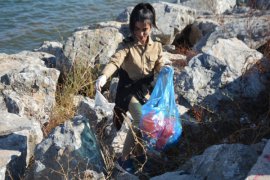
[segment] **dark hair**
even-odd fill
[[[129,28],[132,34],[133,34],[135,27],[135,23],[138,22],[149,22],[153,27],[157,28],[156,23],[156,16],[155,11],[152,5],[148,3],[140,3],[136,5],[132,11],[130,17]]]

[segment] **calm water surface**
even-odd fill
[[[126,7],[135,5],[140,2],[145,2],[147,1],[124,0],[50,0],[46,1],[42,0],[0,0],[0,53],[6,53],[10,54],[19,52],[23,50],[32,50],[39,47],[43,41],[58,41],[63,43],[66,39],[73,32],[75,28],[88,25],[97,22],[110,20],[114,20],[120,12],[122,12]],[[175,0],[162,0],[165,2],[175,2]],[[149,0],[146,2],[158,2],[158,0]]]

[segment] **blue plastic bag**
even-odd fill
[[[142,106],[142,118],[139,126],[142,131],[144,140],[147,142],[147,146],[151,151],[151,149],[161,151],[166,149],[172,146],[177,143],[180,137],[182,132],[182,128],[180,120],[180,116],[176,105],[175,98],[173,82],[173,76],[174,70],[170,67],[164,67],[160,72],[158,76],[157,81],[150,98],[147,103]]]

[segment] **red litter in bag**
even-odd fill
[[[141,126],[141,130],[143,130],[143,132],[148,133],[146,134],[152,138],[158,138],[160,130],[161,132],[163,128],[160,123],[156,122],[161,120],[159,119],[157,119],[157,117],[155,113],[155,111],[154,111],[152,112],[151,112],[145,116],[144,115],[143,120]]]
[[[174,122],[173,124],[174,119],[170,118],[165,118],[166,125],[161,133],[158,138],[156,143],[157,149],[162,149],[166,144],[169,138],[173,135],[174,129]]]

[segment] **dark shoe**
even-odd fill
[[[135,172],[134,163],[133,165],[133,160],[129,158],[129,159],[122,161],[121,157],[120,159],[119,157],[116,163],[116,168],[121,171],[123,172],[127,172],[131,174],[134,174]]]
[[[122,110],[119,108],[115,106],[113,112],[113,123],[115,127],[117,130],[118,132],[121,128],[122,124],[124,120],[124,115],[126,115],[126,113]]]

